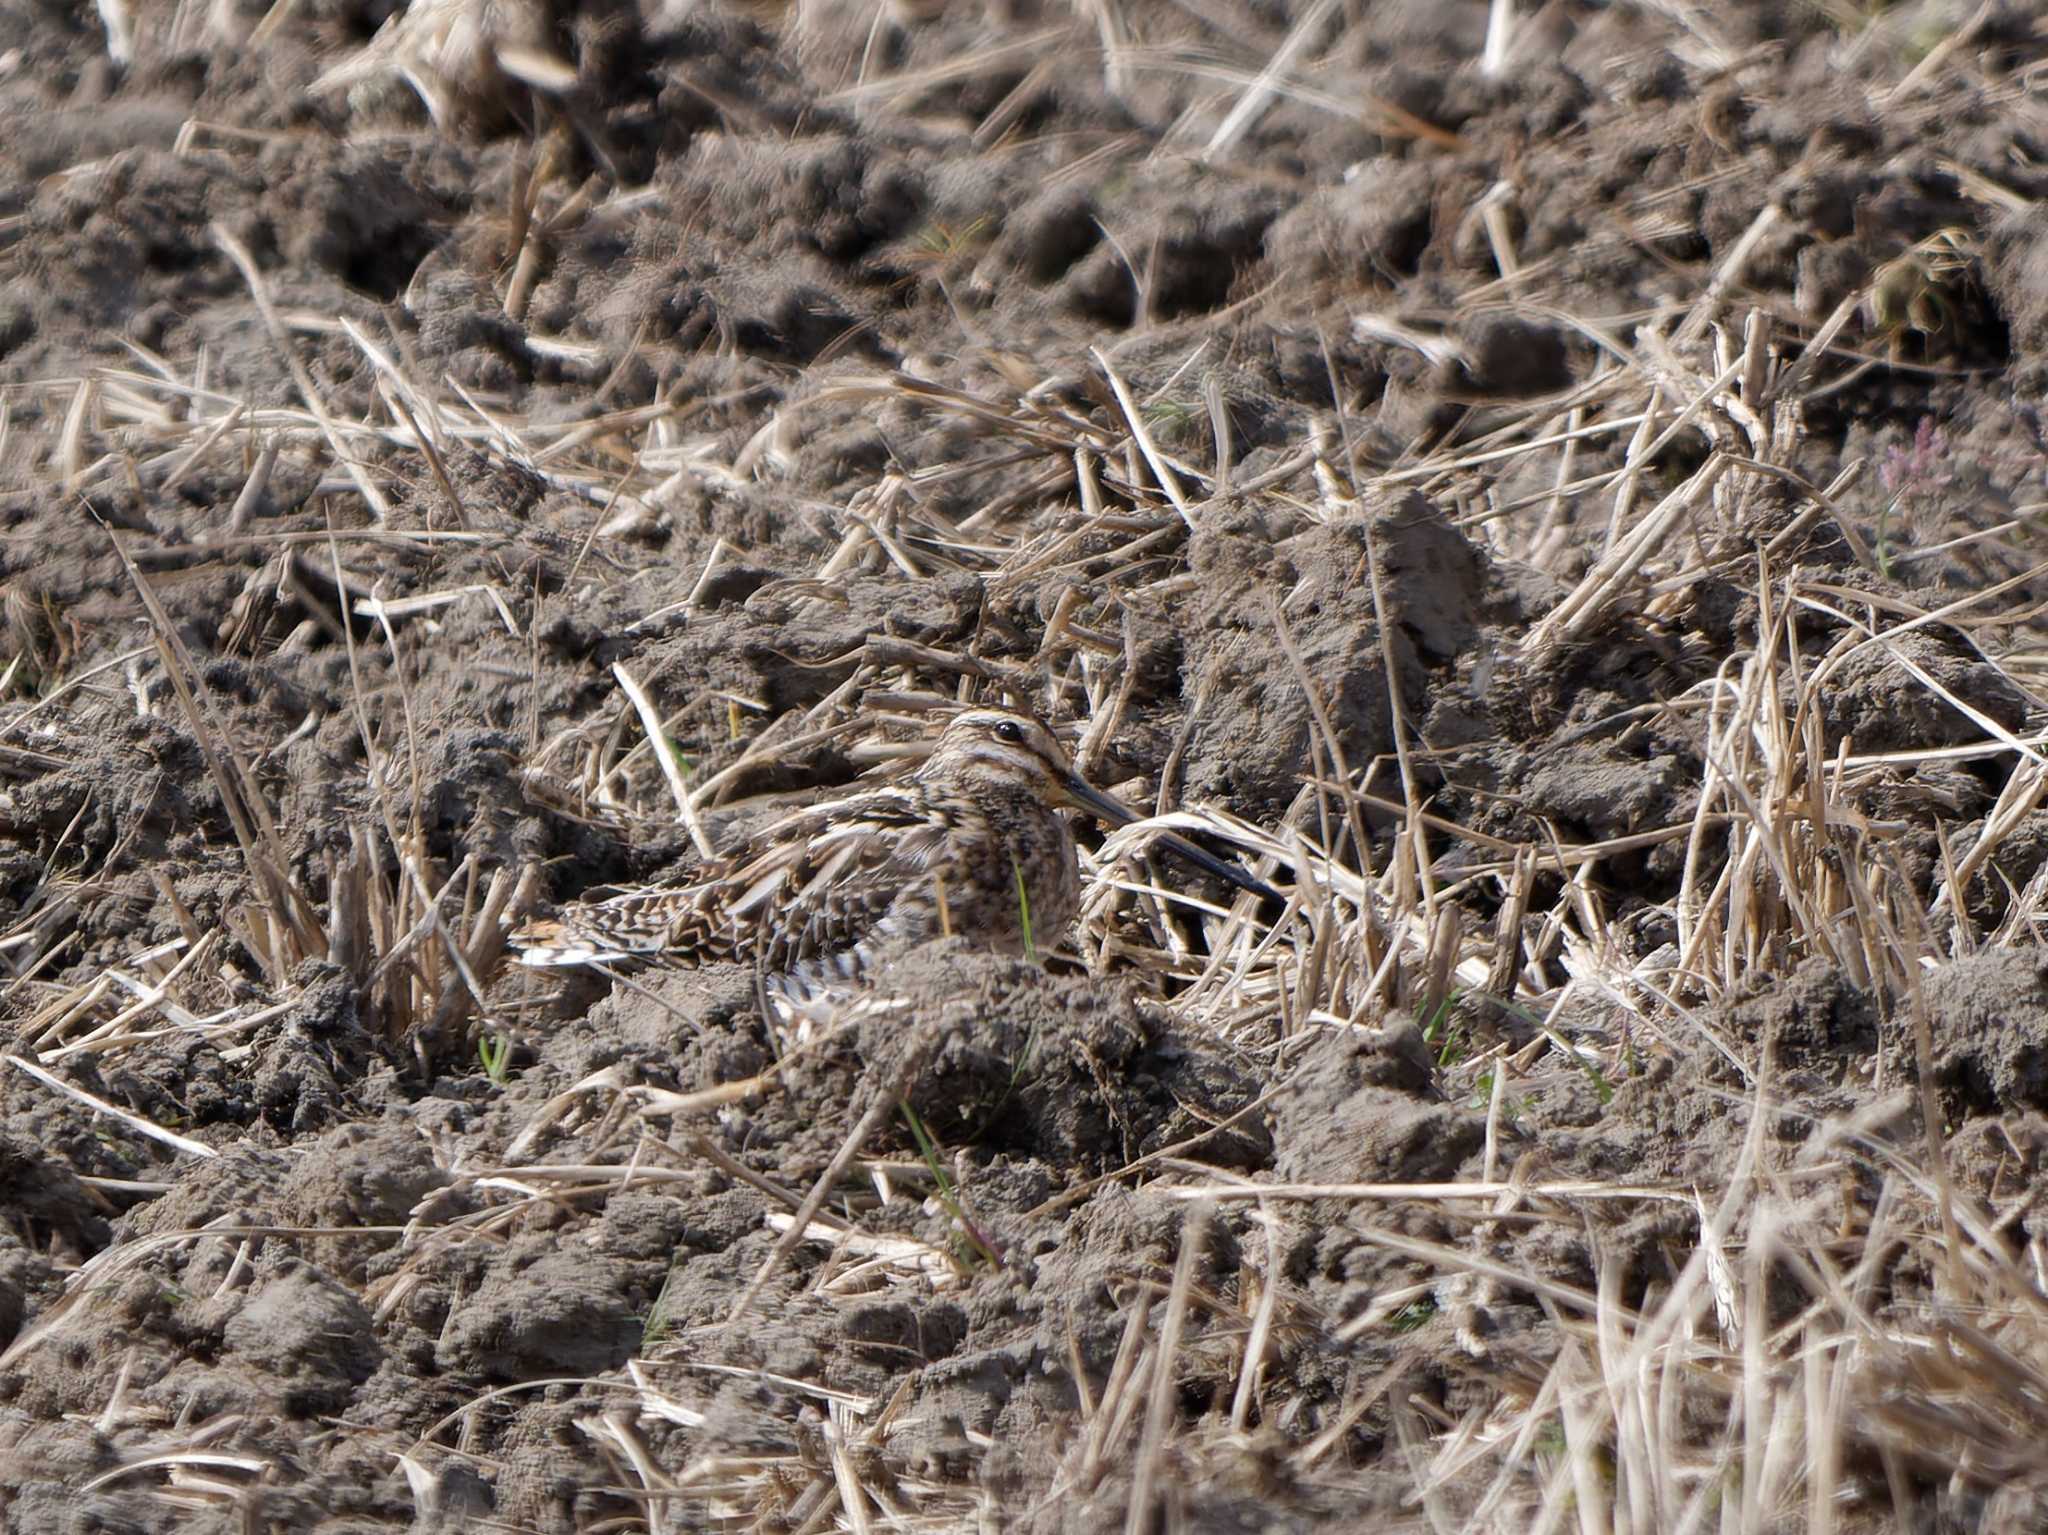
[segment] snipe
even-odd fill
[[[636,890],[566,908],[514,935],[523,964],[542,966],[738,961],[756,965],[777,992],[803,994],[836,982],[858,980],[890,951],[953,933],[1000,951],[1049,950],[1061,939],[1079,904],[1079,875],[1074,837],[1063,810],[1081,809],[1119,826],[1137,819],[1133,812],[1080,778],[1050,730],[1029,715],[977,707],[954,717],[927,758],[906,780],[809,807],[766,828],[739,851],[697,872],[689,884]],[[1275,893],[1243,870],[1171,835],[1163,840],[1181,856],[1234,885],[1276,899]]]

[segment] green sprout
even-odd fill
[[[1438,1069],[1448,1069],[1465,1056],[1469,1041],[1466,1033],[1451,1026],[1452,1009],[1462,993],[1453,991],[1442,999],[1432,1011],[1422,1030],[1423,1040],[1433,1049]]]
[[[992,1268],[1000,1268],[1002,1261],[1000,1255],[967,1214],[954,1184],[940,1159],[937,1143],[907,1099],[899,1102],[901,1112],[917,1143],[921,1159],[934,1179],[940,1203],[978,1256]]]
[[[1428,1323],[1436,1315],[1437,1307],[1432,1300],[1418,1300],[1400,1308],[1388,1317],[1387,1324],[1390,1331],[1400,1334],[1416,1331]]]
[[[680,1265],[671,1266],[664,1278],[661,1288],[650,1305],[644,1321],[640,1348],[643,1353],[658,1348],[673,1326],[673,1302],[671,1293]]]
[[[915,237],[916,252],[920,258],[935,264],[941,264],[964,252],[983,238],[990,223],[988,216],[979,216],[960,229],[938,221],[929,222]]]
[[[1038,963],[1028,892],[1021,865],[1013,850],[1011,857],[1026,956],[1034,965]]]
[[[666,758],[680,774],[686,777],[694,773],[693,764],[682,750],[666,732],[659,732],[655,738],[656,743]]]
[[[512,1042],[508,1035],[498,1033],[479,1036],[477,1045],[478,1057],[487,1077],[495,1086],[502,1087],[506,1082],[512,1049]]]

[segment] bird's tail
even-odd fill
[[[609,965],[647,962],[671,953],[679,890],[633,891],[597,902],[577,903],[561,908],[553,917],[538,919],[517,930],[510,938],[520,964],[541,968],[600,964]]]

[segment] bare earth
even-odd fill
[[[2048,778],[2041,512],[2048,507],[2048,34],[2034,5],[1423,0],[415,1],[410,39],[378,33],[392,0],[97,6],[7,0],[0,46],[0,1528],[24,1531],[1997,1531],[2048,1528]],[[938,943],[861,1000],[800,1024],[767,1016],[745,969],[567,980],[506,964],[505,935],[548,903],[681,872],[772,814],[875,769],[955,700],[1009,696],[1069,726],[1092,780],[1257,866],[1290,900],[1261,904],[1092,827],[1082,917],[1023,959]]]

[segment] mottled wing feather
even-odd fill
[[[929,884],[948,836],[920,800],[902,788],[889,787],[800,811],[762,830],[737,852],[706,867],[688,886],[629,893],[565,907],[552,919],[531,924],[517,936],[528,965],[614,963],[662,957],[688,964],[717,960],[757,961],[773,973],[851,950],[871,938],[905,886]]]
[[[919,936],[915,931],[883,934],[882,926],[893,910],[898,917],[906,915],[897,902],[909,890],[912,909],[920,905],[916,893],[928,886],[948,840],[945,829],[927,821],[882,830],[866,828],[831,860],[840,867],[836,876],[807,878],[781,916],[777,942],[767,947],[768,963],[784,969],[856,948],[873,940]]]
[[[803,813],[765,831],[714,880],[695,886],[700,898],[670,939],[676,952],[723,950],[722,957],[757,959],[772,972],[850,949],[871,938],[896,897],[907,885],[928,879],[933,859],[946,843],[946,828],[933,823],[921,803],[899,790],[883,790]]]

